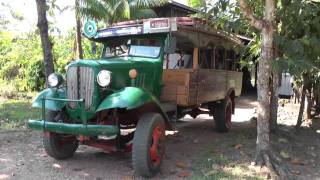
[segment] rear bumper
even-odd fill
[[[28,127],[32,129],[53,132],[63,134],[81,135],[88,136],[102,135],[109,136],[113,136],[118,134],[120,129],[116,126],[112,125],[93,125],[85,124],[87,125],[81,124],[70,124],[64,123],[50,122],[42,120],[28,120]]]

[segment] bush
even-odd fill
[[[11,84],[18,91],[38,91],[43,89],[45,85],[45,77],[42,47],[39,35],[36,33],[29,33],[20,35],[16,37],[8,32],[0,32],[0,78],[6,81],[6,83]],[[56,36],[51,39],[53,43],[53,58],[56,72],[64,75],[66,65],[75,59],[75,50],[74,48],[76,44],[75,39],[75,30],[71,30],[66,36]],[[92,46],[92,42],[87,39],[83,38],[83,49],[85,58],[94,59],[99,58],[101,51],[101,45],[97,45],[96,50],[96,54],[92,54],[91,50]]]

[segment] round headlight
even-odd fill
[[[106,70],[102,70],[98,73],[97,77],[97,81],[98,83],[101,87],[105,87],[108,86],[111,82],[111,72]]]
[[[48,84],[50,87],[54,87],[58,86],[59,82],[59,78],[57,74],[53,73],[49,75],[48,78]]]

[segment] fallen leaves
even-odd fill
[[[175,164],[177,168],[184,169],[189,168],[192,166],[189,164],[184,162],[178,161],[180,162],[176,162],[176,164]],[[191,176],[191,172],[187,171],[182,171],[180,172],[179,173],[178,171],[177,176],[181,178],[185,178]]]
[[[284,138],[279,138],[278,141],[280,143],[288,143],[288,140]]]
[[[237,144],[237,146],[236,144],[234,148],[237,150],[241,149],[243,145],[241,144]]]
[[[291,170],[291,173],[296,175],[300,175],[302,173],[299,171],[295,170]]]
[[[285,159],[289,159],[290,157],[288,153],[284,151],[281,151],[280,154],[280,156],[284,158]]]
[[[191,165],[187,163],[181,162],[176,162],[176,167],[183,169],[191,167]]]
[[[293,160],[292,158],[290,162],[293,164],[298,165],[303,165],[307,164],[300,159],[298,158],[293,158]]]
[[[121,179],[124,180],[132,180],[134,179],[130,176],[125,176]]]
[[[177,176],[183,178],[190,177],[191,176],[191,172],[187,171],[184,171],[180,172],[176,175],[179,175]]]

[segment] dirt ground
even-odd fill
[[[177,132],[172,136],[172,132],[168,132],[167,141],[165,160],[160,173],[153,179],[179,179],[183,178],[198,179],[263,179],[265,176],[254,171],[258,168],[253,168],[250,163],[253,159],[255,151],[256,130],[254,121],[250,120],[255,114],[254,106],[255,104],[255,96],[243,96],[237,99],[236,108],[236,114],[233,118],[233,125],[232,130],[228,133],[219,134],[214,129],[214,123],[211,116],[201,115],[194,119],[189,117],[185,117],[182,122],[177,123]],[[80,146],[73,158],[62,161],[55,160],[47,156],[43,148],[41,139],[42,133],[28,130],[20,130],[22,131],[0,132],[0,179],[30,179],[34,180],[41,179],[93,179],[97,180],[108,179],[121,179],[125,180],[136,179],[141,179],[138,177],[134,177],[131,165],[131,158],[130,154],[110,154],[104,153],[100,150],[84,146]],[[311,128],[304,126],[298,134],[293,131],[292,125],[295,124],[299,106],[292,103],[288,103],[279,107],[279,121],[281,124],[281,133],[272,136],[275,154],[279,156],[285,167],[289,169],[295,179],[320,179],[320,121],[316,118]]]

